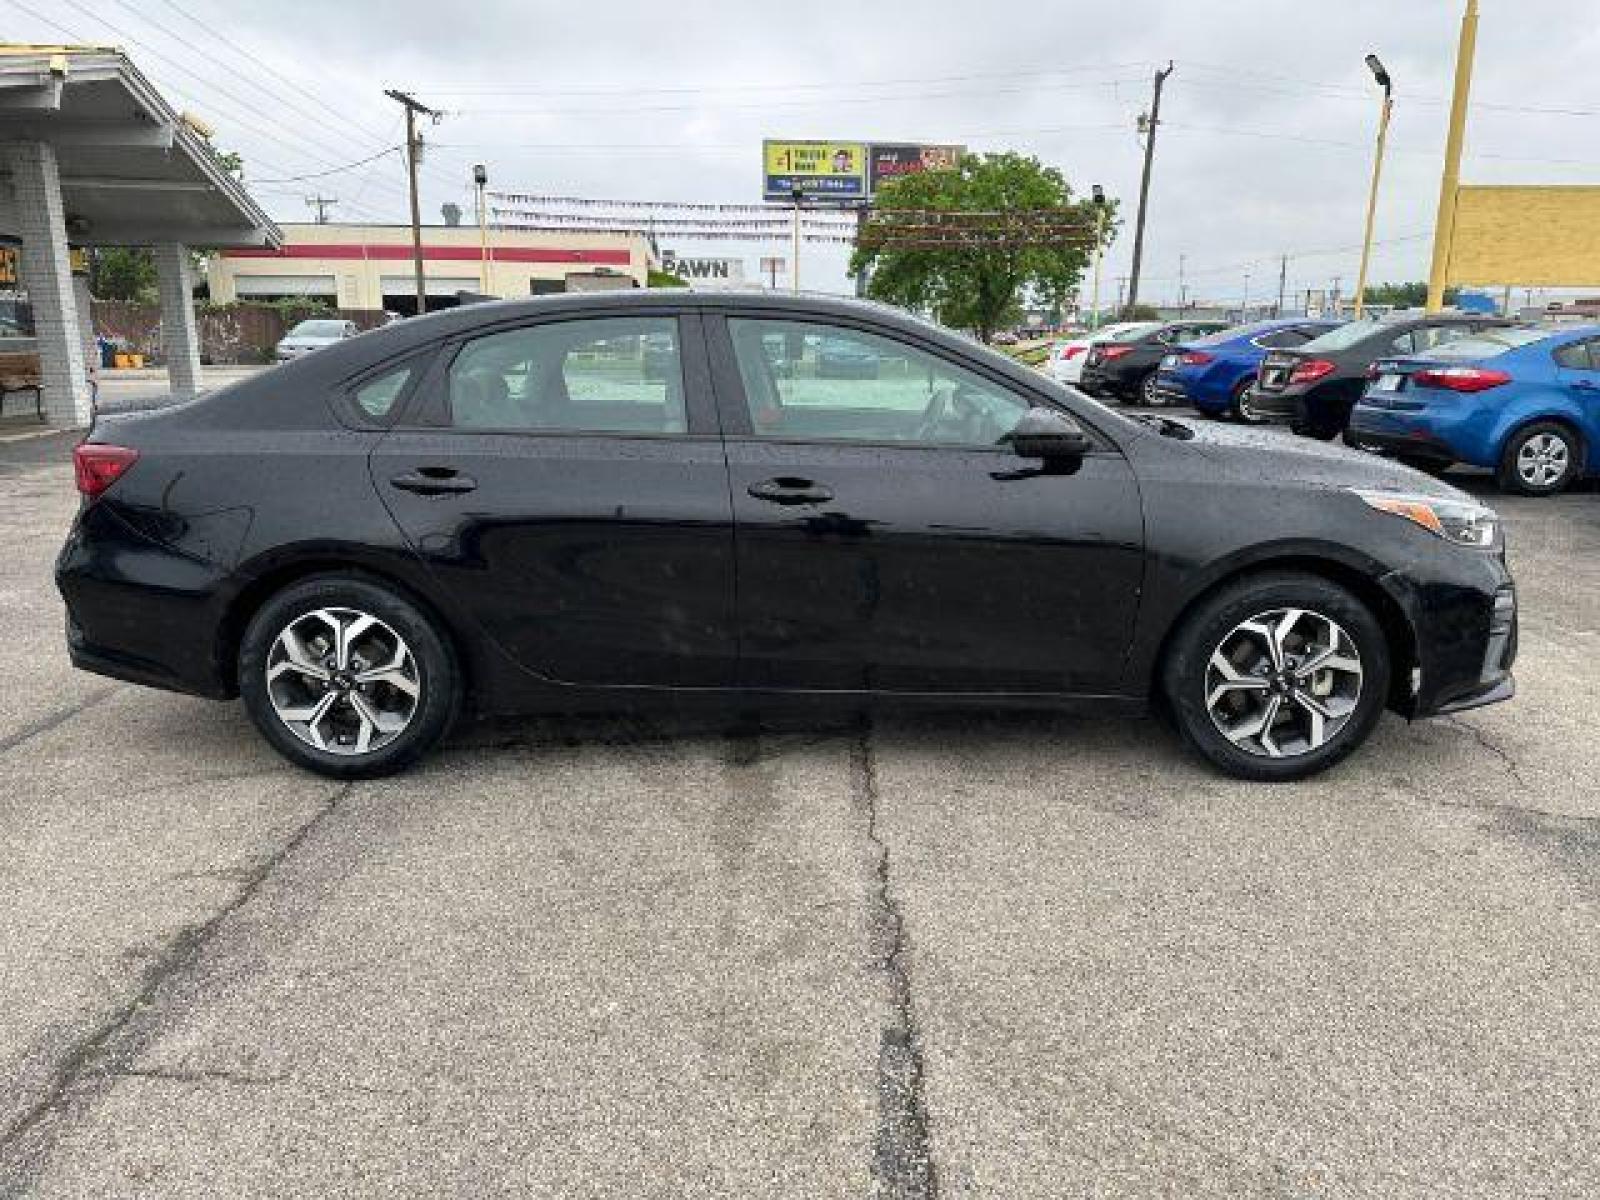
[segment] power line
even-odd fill
[[[259,179],[253,181],[253,185],[277,184],[301,182],[317,179],[354,170],[383,158],[404,148],[403,144],[397,144],[388,147],[372,155],[353,162],[322,171],[279,178]]]

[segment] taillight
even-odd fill
[[[84,497],[92,499],[101,495],[132,467],[138,458],[138,451],[115,445],[84,443],[74,449],[73,456],[77,488]]]
[[[1068,345],[1062,348],[1059,358],[1064,361],[1070,360],[1084,353],[1087,348],[1082,345]]]
[[[1328,360],[1314,358],[1298,362],[1292,370],[1289,379],[1290,384],[1314,383],[1336,370],[1336,364]]]
[[[1131,345],[1107,345],[1099,348],[1102,360],[1113,360],[1121,357],[1131,352],[1133,348]]]
[[[1464,393],[1477,393],[1511,382],[1511,376],[1504,371],[1465,366],[1455,366],[1442,368],[1427,368],[1416,371],[1412,376],[1413,384]]]
[[[1199,351],[1188,351],[1182,355],[1181,360],[1183,364],[1191,366],[1201,366],[1206,365],[1214,361],[1214,357],[1208,353]]]

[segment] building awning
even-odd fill
[[[172,242],[204,247],[279,246],[282,240],[279,230],[221,163],[194,121],[175,112],[122,52],[114,48],[0,45],[0,139],[48,142],[56,153],[69,240],[76,245],[138,245]]]

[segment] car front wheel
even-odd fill
[[[1257,781],[1286,781],[1307,777],[1334,765],[1364,741],[1380,717],[1388,694],[1391,668],[1387,640],[1373,613],[1350,591],[1317,575],[1275,572],[1246,578],[1205,599],[1179,628],[1165,666],[1163,683],[1172,713],[1186,740],[1229,775]]]
[[[278,752],[301,767],[335,778],[369,778],[399,771],[427,751],[449,728],[460,704],[460,672],[447,639],[415,604],[387,585],[361,575],[318,576],[293,584],[268,600],[248,624],[240,648],[238,668],[241,695],[257,729]]]

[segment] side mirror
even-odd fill
[[[1094,442],[1072,418],[1055,410],[1036,407],[1024,414],[1004,440],[1009,442],[1017,456],[1046,460],[1080,459],[1094,448]]]

